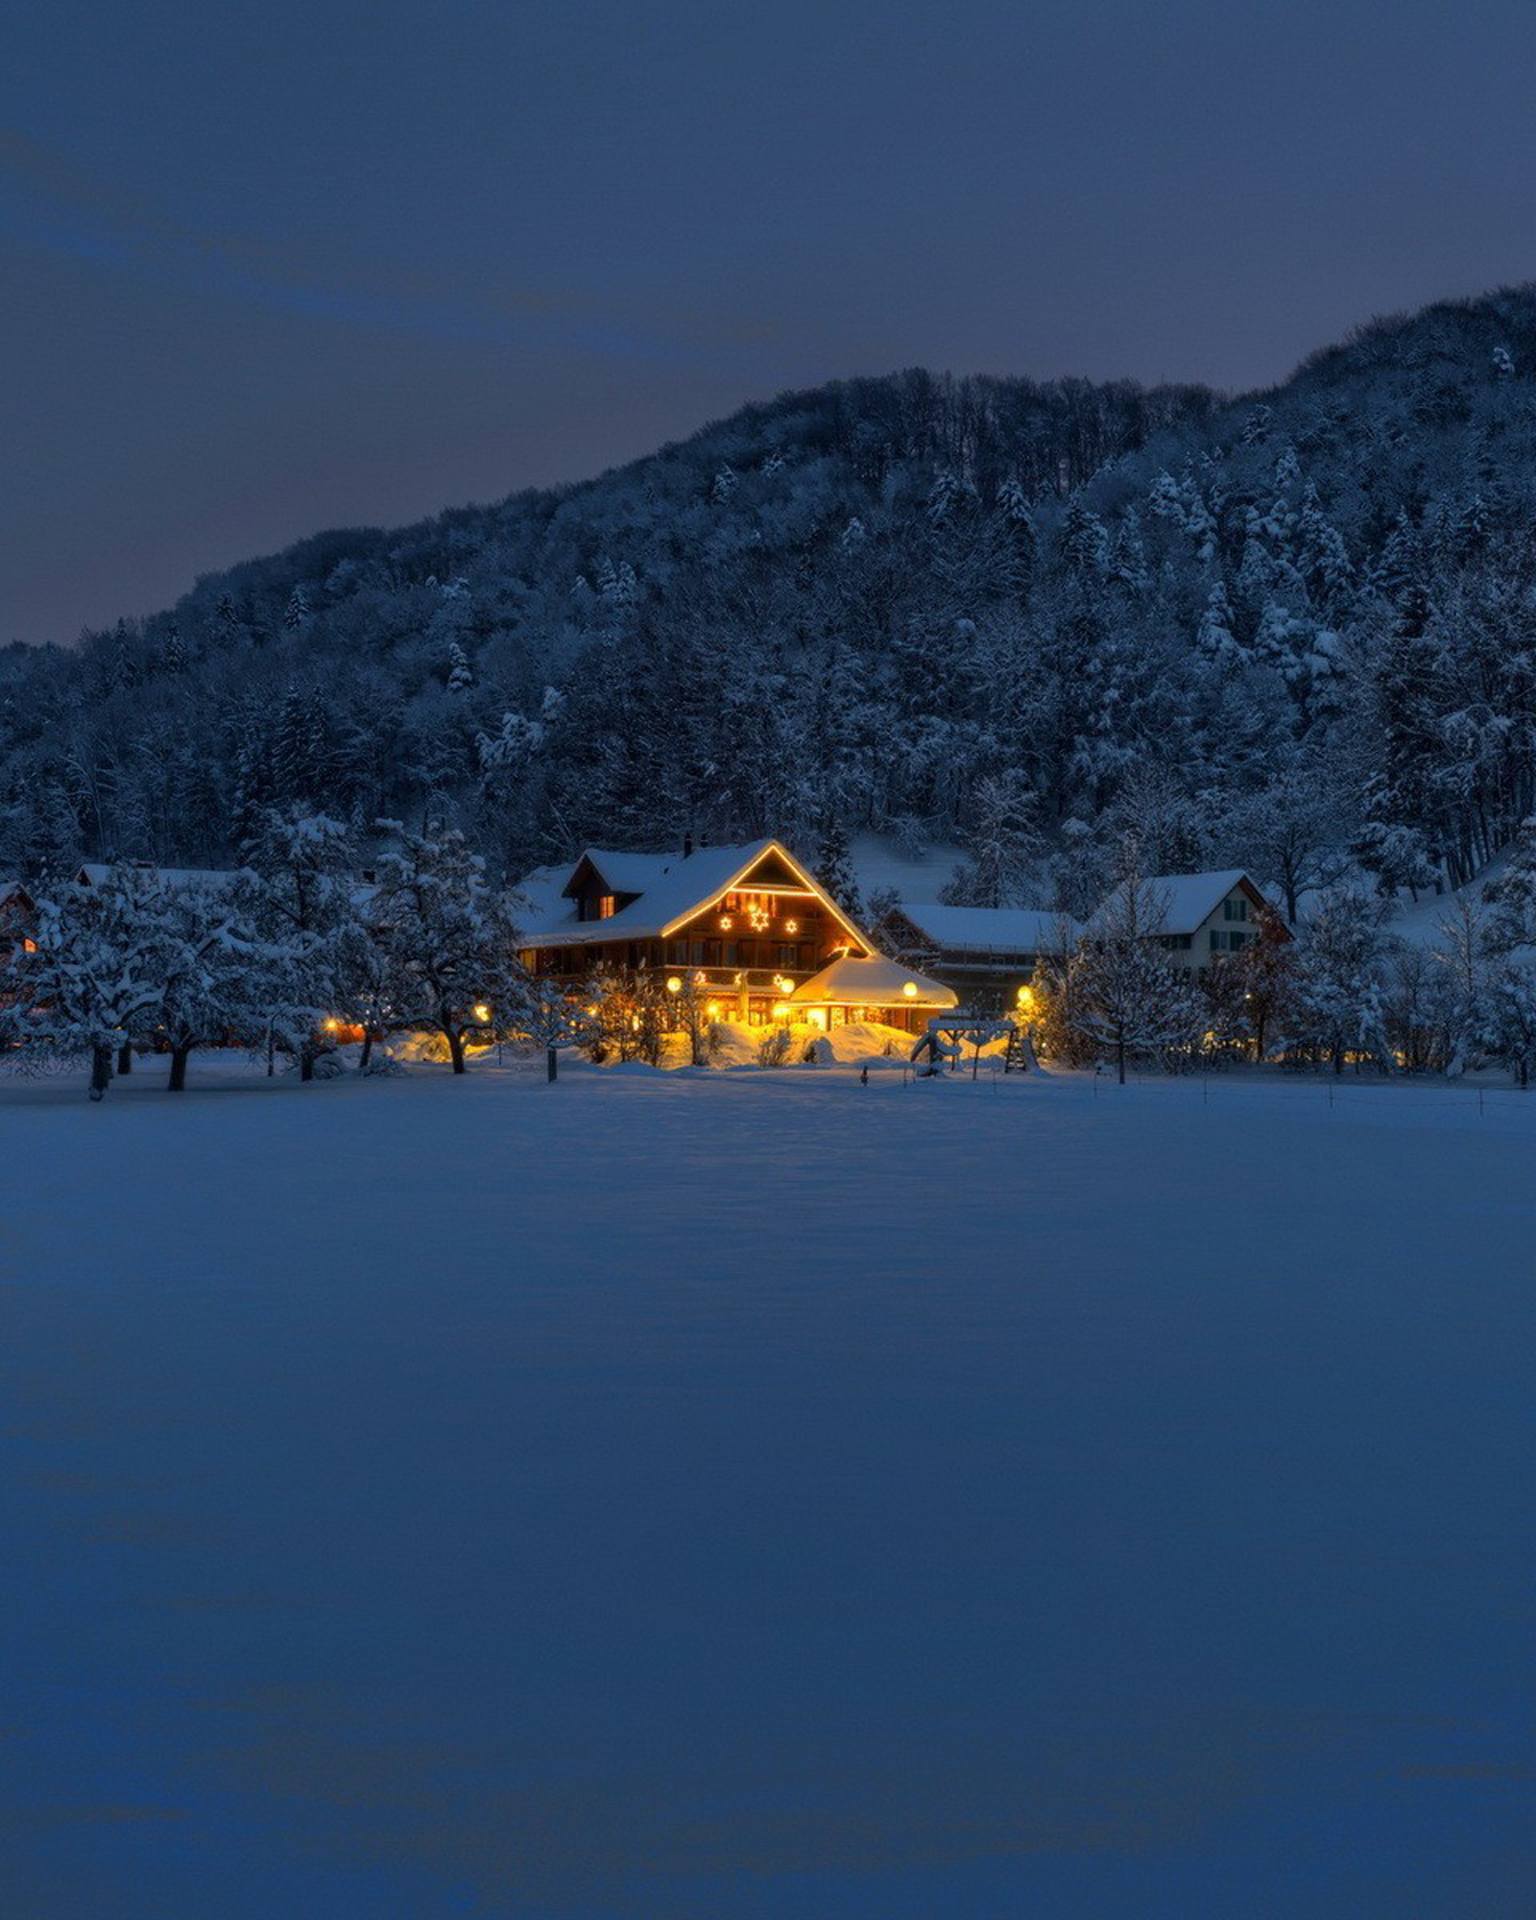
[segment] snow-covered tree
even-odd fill
[[[1045,845],[1035,820],[1035,798],[1016,772],[984,777],[976,785],[961,843],[967,855],[941,893],[941,899],[950,904],[995,908],[1023,905],[1038,894]]]
[[[1119,1082],[1124,1084],[1128,1058],[1138,1054],[1162,1055],[1193,1045],[1202,1027],[1199,1000],[1187,975],[1171,966],[1156,940],[1166,914],[1166,902],[1146,882],[1135,863],[1133,848],[1123,851],[1117,882],[1082,940],[1073,980],[1073,1022],[1081,1033],[1112,1052]]]
[[[1492,889],[1493,906],[1487,930],[1490,943],[1500,951],[1523,945],[1536,945],[1536,816],[1523,821],[1508,850],[1504,872]]]
[[[1497,963],[1490,972],[1482,998],[1482,1020],[1480,1036],[1486,1048],[1509,1068],[1521,1089],[1529,1087],[1532,1067],[1536,1062],[1536,967],[1506,959]]]
[[[102,1099],[112,1079],[113,1056],[155,1027],[164,989],[165,945],[150,876],[130,866],[115,867],[97,886],[71,882],[39,900],[30,938],[13,952],[3,1004],[6,1033],[15,1043],[65,1056],[83,1054],[90,1063],[89,1092],[93,1102]]]
[[[525,1036],[545,1051],[547,1080],[552,1083],[557,1079],[559,1053],[567,1048],[589,1046],[599,1030],[596,1019],[581,1002],[573,1001],[558,983],[545,979],[523,982],[508,1012],[497,1017],[498,1028]]]
[[[254,963],[254,990],[263,1005],[269,1042],[283,1048],[297,1060],[302,1081],[313,1080],[315,1061],[325,1049],[325,1022],[343,1011],[343,957],[357,918],[352,844],[345,825],[331,817],[293,808],[264,808],[256,818],[247,852],[248,865],[237,883],[233,904],[257,951]]]
[[[239,918],[233,897],[222,889],[157,879],[146,903],[156,928],[159,993],[152,1015],[154,1033],[169,1051],[168,1090],[184,1090],[190,1054],[196,1049],[236,1039],[254,1043],[262,1028],[263,956]]]
[[[506,1024],[509,1005],[522,1012],[528,980],[515,959],[516,931],[504,897],[487,885],[484,863],[456,829],[433,828],[413,833],[397,822],[380,821],[378,829],[393,836],[395,844],[377,865],[377,888],[366,908],[373,936],[385,954],[391,990],[391,1024],[398,1030],[433,1031],[445,1039],[455,1075],[465,1072],[465,1037],[491,1023]]]
[[[468,692],[474,686],[474,676],[467,654],[458,640],[454,639],[448,644],[446,689],[452,694],[460,695]]]
[[[1388,949],[1383,929],[1384,908],[1379,897],[1352,883],[1341,883],[1325,891],[1302,926],[1297,948],[1295,1006],[1299,1031],[1305,1045],[1341,1073],[1347,1054],[1369,1054],[1385,1070],[1391,1059],[1384,1018],[1384,966]]]

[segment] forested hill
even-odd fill
[[[1466,875],[1531,807],[1536,742],[1536,289],[1522,288],[1370,325],[1269,393],[1228,401],[1202,389],[904,375],[839,383],[756,406],[592,483],[455,511],[402,531],[337,530],[201,581],[173,610],[58,648],[13,647],[0,654],[0,873],[56,869],[81,854],[199,864],[231,859],[259,806],[295,803],[367,828],[378,816],[450,818],[506,873],[593,841],[640,844],[776,832],[807,845],[829,828],[959,840],[974,856],[961,888],[977,899],[1089,897],[1118,832],[1135,828],[1149,869],[1242,864],[1295,891],[1353,856],[1396,885]]]

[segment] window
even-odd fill
[[[1221,931],[1213,929],[1210,934],[1210,947],[1213,952],[1225,950],[1228,944],[1228,935]]]
[[[1224,903],[1224,918],[1229,921],[1245,922],[1248,918],[1248,901],[1244,896],[1230,897]]]
[[[793,968],[798,965],[798,948],[792,943],[781,943],[776,946],[777,963],[779,966]]]
[[[1192,943],[1192,936],[1188,934],[1159,936],[1160,942],[1166,949],[1177,951],[1187,951],[1191,949]]]
[[[597,917],[602,920],[613,916],[616,909],[616,896],[610,893],[599,896],[597,904]]]

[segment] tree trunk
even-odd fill
[[[453,1073],[459,1075],[465,1073],[464,1047],[462,1031],[454,1024],[448,1024],[444,1029],[450,1052]]]
[[[118,1049],[116,1071],[118,1075],[128,1075],[132,1069],[132,1055],[131,1044],[125,1040]]]
[[[185,1091],[188,1060],[192,1049],[189,1044],[172,1048],[169,1075],[167,1085],[169,1091]]]
[[[366,1073],[370,1062],[372,1048],[374,1041],[374,1030],[370,1027],[365,1027],[365,1035],[359,1065],[359,1073]]]
[[[552,1046],[547,1049],[547,1081],[552,1084],[556,1081],[558,1068],[558,1050]]]
[[[1126,1048],[1124,1038],[1122,1037],[1117,1040],[1117,1053],[1118,1083],[1123,1086],[1126,1081]]]
[[[312,1043],[306,1040],[300,1046],[300,1075],[301,1083],[313,1082],[314,1074],[315,1051]]]
[[[91,1101],[98,1101],[103,1098],[112,1077],[112,1048],[107,1045],[97,1044],[92,1047],[92,1060],[89,1093]]]

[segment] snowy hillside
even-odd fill
[[[808,848],[828,826],[1008,860],[1009,884],[1079,911],[1100,894],[1115,838],[1134,829],[1150,871],[1245,867],[1291,899],[1356,858],[1390,886],[1465,879],[1495,852],[1533,801],[1536,619],[1528,528],[1536,521],[1536,294],[1524,287],[1370,326],[1267,394],[1226,401],[1201,390],[895,375],[780,397],[583,486],[454,511],[411,529],[331,532],[201,582],[173,609],[62,649],[12,648],[0,657],[0,876],[60,869],[82,854],[220,865],[266,803],[321,809],[365,832],[376,817],[446,820],[512,876],[589,843],[654,846],[775,834]]]

